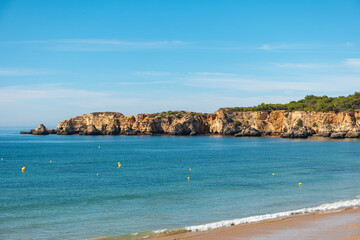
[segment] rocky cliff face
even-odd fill
[[[50,130],[41,125],[36,129],[29,132],[21,132],[39,135],[56,133],[60,135],[70,135],[74,134],[85,135],[156,135],[160,134],[173,135],[202,135],[206,134],[213,135],[256,136],[279,136],[289,138],[305,138],[309,136],[315,135],[334,138],[359,138],[360,134],[360,112],[351,113],[339,112],[341,113],[329,112],[305,112],[301,111],[295,112],[276,111],[266,112],[232,112],[227,108],[219,110],[212,114],[203,114],[180,111],[155,114],[139,114],[135,117],[131,115],[127,117],[120,113],[112,112],[106,112],[86,114],[79,116],[60,122],[55,130]]]
[[[95,113],[87,114],[66,120],[59,123],[56,130],[58,134],[63,134],[67,135],[71,134],[92,135],[104,134],[105,135],[152,135],[157,134],[180,135],[186,135],[205,134],[209,133],[209,128],[207,124],[208,115],[204,114],[193,115],[193,114],[186,112],[179,112],[175,115],[167,115],[163,116],[158,114],[139,114],[135,117],[131,115],[127,117],[119,113],[106,112],[104,113]]]

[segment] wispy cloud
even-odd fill
[[[153,71],[146,71],[144,72],[135,72],[134,75],[139,76],[145,77],[150,76],[168,76],[172,74],[169,72]]]
[[[41,69],[35,69],[17,68],[1,68],[0,66],[0,76],[31,76],[46,75],[50,74],[54,71],[52,71]]]
[[[287,44],[273,45],[268,44],[264,44],[259,47],[256,49],[268,51],[274,50],[285,49],[297,49],[300,47],[298,46],[293,45],[293,46]]]
[[[13,86],[0,88],[0,106],[5,106],[10,103],[14,103],[23,101],[48,99],[49,100],[59,99],[67,101],[69,99],[80,101],[92,99],[97,98],[103,98],[109,95],[109,93],[99,92],[84,90],[80,90],[63,87],[62,85],[52,84],[53,85],[29,86]],[[72,103],[76,104],[75,102]]]
[[[279,44],[273,43],[275,44],[264,44],[256,48],[259,50],[269,51],[282,50],[306,50],[313,49],[313,50],[317,49],[321,49],[327,46],[323,44],[313,43],[307,43],[309,44],[301,43],[285,43]]]
[[[54,39],[52,40],[33,40],[11,41],[6,41],[0,42],[0,44],[21,45],[35,45],[43,49],[58,51],[121,51],[147,49],[169,49],[178,48],[197,49],[233,51],[258,51],[260,50],[266,52],[291,50],[292,51],[305,51],[310,50],[315,51],[319,50],[336,51],[344,51],[355,50],[359,51],[352,42],[348,42],[340,44],[314,43],[265,43],[261,45],[245,44],[241,42],[222,42],[200,41],[163,40],[138,41],[134,40],[104,39]]]
[[[133,82],[128,81],[126,82],[118,82],[117,84],[121,86],[139,85],[163,85],[172,83],[174,82],[168,81],[131,81]]]
[[[176,40],[166,41],[127,41],[108,39],[60,39],[56,40],[36,40],[22,41],[2,42],[2,44],[11,44],[34,45],[38,45],[45,49],[57,51],[122,51],[126,50],[149,49],[159,49],[174,48],[183,46],[187,44],[186,42]]]
[[[321,89],[321,84],[300,82],[292,82],[270,81],[266,81],[250,79],[236,78],[190,78],[185,84],[189,86],[206,88],[223,89],[242,91],[262,92],[267,91],[278,91],[291,90],[304,91],[312,89],[313,90],[317,90]]]
[[[249,106],[258,104],[262,102],[273,103],[283,103],[298,99],[306,94],[331,94],[335,95],[354,92],[354,89],[360,89],[360,77],[328,77],[312,82],[299,81],[295,82],[288,82],[257,80],[227,76],[210,77],[206,76],[200,76],[187,79],[179,84],[180,88],[173,88],[166,91],[160,88],[146,89],[113,88],[115,90],[87,90],[72,86],[59,85],[43,85],[0,87],[0,106],[2,113],[0,120],[0,126],[11,126],[36,125],[42,122],[50,127],[55,127],[57,123],[65,119],[86,113],[101,111],[116,111],[127,115],[131,114],[159,112],[170,110],[185,110],[205,112],[215,112],[219,107],[242,106]],[[191,91],[182,85],[191,86]],[[210,87],[214,91],[208,91]]]
[[[360,69],[360,58],[349,58],[351,59],[346,59],[344,63],[345,63],[345,65],[356,68]]]
[[[360,58],[351,58],[341,61],[333,63],[273,63],[272,65],[279,68],[288,69],[310,70],[334,70],[344,72],[350,72],[353,70],[360,70]]]
[[[138,91],[131,92],[127,91],[96,91],[73,88],[53,84],[51,85],[38,85],[26,86],[0,87],[0,105],[3,114],[0,120],[0,126],[16,126],[31,125],[35,127],[38,123],[43,123],[49,127],[55,127],[57,123],[65,119],[86,113],[98,111],[116,111],[127,115],[141,113],[150,113],[171,110],[184,110],[204,112],[215,112],[219,107],[232,106],[244,106],[254,105],[264,101],[273,102],[286,102],[288,98],[284,97],[273,97],[271,98],[262,96],[257,98],[225,96],[219,93],[199,92],[195,94],[186,91],[179,95],[172,93],[165,93],[160,90],[151,92],[147,91],[140,92]]]
[[[292,79],[285,81],[280,81],[256,79],[251,79],[234,77],[198,77],[188,78],[185,82],[186,85],[193,87],[220,89],[225,89],[230,91],[253,92],[272,92],[279,91],[286,92],[290,91],[307,92],[332,93],[333,92],[346,91],[351,92],[355,89],[360,89],[360,76],[354,75],[356,76],[327,76],[315,77],[315,80],[305,76],[303,81]],[[314,78],[314,76],[310,77]]]
[[[259,47],[258,48],[258,49],[265,50],[271,50],[272,48],[272,46],[271,48],[269,44],[265,44]]]
[[[106,91],[95,91],[71,88],[58,85],[39,85],[35,86],[22,86],[4,87],[0,88],[0,105],[3,114],[0,120],[0,126],[21,125],[33,125],[41,123],[49,124],[54,126],[62,120],[81,114],[98,111],[117,111],[121,112],[123,107],[126,111],[128,106],[140,105],[139,99],[127,97],[121,97],[125,93]]]
[[[196,75],[211,76],[233,76],[234,74],[229,73],[213,72],[192,72],[188,74],[192,75]]]
[[[322,69],[332,67],[335,65],[326,64],[308,63],[275,63],[274,65],[277,67],[281,68],[294,69]]]
[[[265,43],[260,46],[256,47],[257,50],[268,51],[268,52],[277,51],[322,51],[326,50],[327,52],[332,51],[337,51],[337,52],[341,51],[345,51],[347,52],[351,50],[351,51],[360,50],[357,48],[355,48],[355,44],[351,42],[340,44],[318,43],[314,42],[312,43],[276,43],[268,44],[270,43]]]
[[[356,45],[352,42],[346,42],[345,45],[347,47],[352,47]]]

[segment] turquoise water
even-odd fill
[[[0,163],[0,239],[87,239],[102,236],[115,236],[152,230],[177,228],[211,222],[315,206],[324,203],[353,198],[360,194],[360,141],[343,141],[293,140],[277,138],[244,138],[222,137],[184,137],[98,136],[43,136],[19,135],[17,130],[4,130],[0,130],[0,155],[3,159]],[[120,161],[123,166],[119,169],[116,164]],[[26,166],[26,171],[22,173],[22,166]],[[302,187],[297,186],[299,182],[303,183]]]

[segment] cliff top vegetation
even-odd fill
[[[256,106],[250,107],[242,107],[226,108],[222,108],[228,113],[240,112],[255,111],[263,111],[284,110],[288,112],[297,111],[305,111],[328,112],[332,111],[337,112],[352,112],[356,111],[360,109],[360,92],[355,92],[354,94],[344,97],[346,96],[333,97],[321,96],[307,95],[305,98],[298,101],[292,101],[286,104],[268,104],[262,103]]]

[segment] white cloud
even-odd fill
[[[279,68],[288,69],[310,70],[323,70],[330,71],[335,70],[333,71],[341,72],[339,71],[346,73],[346,72],[350,72],[353,70],[359,70],[360,68],[360,58],[351,58],[347,59],[343,60],[345,61],[334,63],[273,63],[273,65]]]
[[[345,61],[345,65],[356,68],[359,68],[360,70],[360,58],[349,58],[351,59],[346,59]]]
[[[156,48],[167,47],[176,46],[184,44],[184,42],[180,41],[122,41],[118,40],[96,39],[77,39],[79,40],[73,39],[75,40],[59,40],[55,42],[62,43],[75,44],[96,45],[106,45],[119,46],[130,47],[149,48]]]
[[[162,92],[162,90],[125,92],[117,91],[93,91],[69,88],[59,85],[39,85],[35,86],[26,86],[6,87],[0,88],[0,107],[2,110],[2,116],[0,119],[0,126],[23,126],[25,125],[34,127],[43,122],[47,126],[54,127],[61,121],[68,118],[83,114],[100,111],[113,111],[120,112],[127,115],[133,114],[158,112],[177,109],[196,111],[215,111],[217,106],[222,102],[216,102],[216,98],[210,101],[208,95],[204,96],[200,94],[189,94],[185,97],[180,97],[176,94]]]
[[[298,69],[322,69],[332,67],[334,66],[329,64],[325,64],[307,63],[275,63],[274,65],[280,68]]]
[[[262,102],[271,103],[283,103],[298,99],[304,96],[304,92],[308,94],[322,94],[343,95],[347,93],[351,93],[356,89],[360,89],[360,76],[342,77],[324,76],[320,79],[296,82],[292,79],[286,82],[246,79],[230,76],[216,76],[200,75],[196,77],[190,77],[179,83],[179,88],[170,88],[165,91],[161,88],[128,90],[130,89],[108,91],[80,89],[62,85],[40,85],[4,87],[0,88],[0,106],[2,113],[0,120],[0,126],[26,126],[36,127],[38,123],[43,123],[49,127],[56,127],[57,123],[68,118],[87,113],[101,111],[113,111],[120,112],[126,115],[142,113],[150,113],[171,110],[184,110],[204,112],[215,112],[219,107],[248,106],[256,105]],[[190,92],[186,86],[192,87]]]
[[[193,72],[195,73],[190,73],[188,74],[195,75],[199,75],[214,76],[233,76],[234,74],[227,73],[213,72]]]
[[[45,101],[52,101],[57,100],[61,101],[65,103],[69,103],[74,106],[84,104],[83,106],[88,106],[87,102],[91,103],[92,105],[97,104],[99,99],[104,99],[110,95],[108,93],[73,89],[55,85],[42,85],[40,86],[26,86],[6,87],[0,88],[0,106],[4,107],[8,106],[12,104],[25,104],[34,101],[44,100]],[[92,102],[93,99],[96,99],[96,101]]]
[[[4,44],[22,44],[39,45],[43,48],[50,50],[61,51],[119,51],[126,50],[149,49],[159,49],[174,48],[183,46],[187,44],[186,42],[176,40],[166,41],[126,41],[107,39],[60,39],[56,40],[36,40],[24,41],[2,42]]]
[[[263,44],[263,45],[257,48],[257,49],[262,50],[269,51],[273,50],[286,49],[300,49],[304,47],[305,46],[297,45],[281,44],[273,45],[267,44]]]
[[[127,82],[118,82],[117,84],[121,86],[122,84],[122,86],[131,85],[161,85],[174,83],[171,81],[135,81],[131,82],[129,81]]]
[[[172,74],[169,72],[152,71],[146,71],[144,72],[135,72],[134,75],[139,76],[144,76],[142,77],[151,76],[168,76]]]
[[[125,94],[121,92],[103,91],[94,91],[64,87],[60,85],[40,85],[36,86],[27,86],[5,87],[0,88],[0,107],[2,110],[2,116],[0,119],[0,126],[37,124],[43,122],[53,126],[62,120],[76,115],[98,111],[117,111],[121,112],[123,108],[129,110],[127,106],[139,105],[139,99],[128,97],[121,97]]]
[[[265,44],[260,47],[258,49],[264,50],[268,50],[272,49],[269,44]]]
[[[14,68],[0,68],[0,76],[30,76],[45,75],[53,73],[51,72],[53,71],[37,69],[32,69]]]
[[[302,50],[300,51],[309,50],[314,51],[321,50],[325,50],[329,51],[334,50],[345,49],[345,48],[344,44],[340,45],[332,45],[324,43],[318,43],[312,42],[314,43],[284,43],[264,44],[256,48],[259,50],[269,51],[282,50],[295,50],[297,51]]]
[[[150,113],[171,110],[185,110],[203,112],[215,112],[219,107],[234,106],[248,106],[257,104],[263,101],[286,102],[288,98],[284,97],[275,97],[271,98],[265,97],[254,98],[231,97],[221,95],[207,92],[200,92],[196,94],[189,92],[182,92],[180,98],[178,94],[156,94],[162,90],[149,92],[132,92],[134,93],[115,91],[92,91],[65,87],[61,85],[38,85],[36,86],[28,86],[6,87],[0,88],[0,106],[2,110],[2,116],[0,119],[0,126],[25,126],[36,127],[39,123],[43,123],[49,127],[55,127],[60,121],[79,115],[99,111],[113,111],[120,112],[126,115],[142,113]]]
[[[220,89],[225,89],[234,91],[251,92],[270,92],[279,91],[286,92],[291,91],[312,92],[327,93],[343,91],[351,92],[355,89],[360,89],[360,76],[336,76],[306,77],[301,81],[293,79],[286,81],[262,80],[257,79],[235,78],[203,77],[198,77],[188,78],[185,82],[186,85],[194,87]]]

